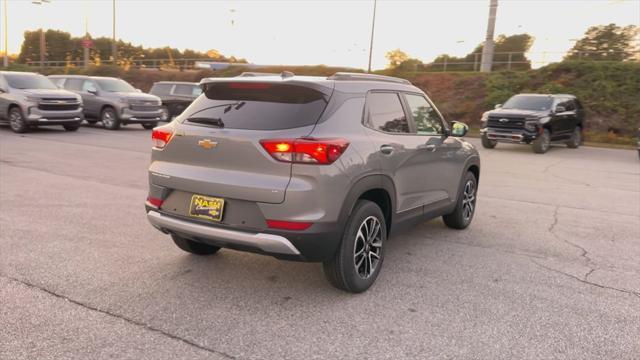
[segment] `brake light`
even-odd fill
[[[160,127],[153,129],[152,134],[152,138],[154,145],[154,147],[158,149],[162,149],[169,143],[173,136],[173,129]]]
[[[289,221],[271,220],[266,220],[268,227],[272,229],[291,230],[306,230],[314,223],[310,222],[293,222]]]
[[[278,161],[285,162],[315,164],[319,164],[323,165],[330,164],[337,160],[344,152],[350,143],[344,139],[326,139],[304,138],[298,138],[296,139],[269,139],[261,140],[260,143],[271,156]]]

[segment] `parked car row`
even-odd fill
[[[152,88],[152,94],[146,94],[119,78],[76,75],[53,75],[48,77],[35,73],[1,71],[0,76],[0,125],[9,125],[14,132],[23,133],[34,127],[42,126],[61,125],[68,131],[76,131],[84,119],[91,124],[101,122],[106,129],[117,130],[123,125],[139,124],[147,130],[156,127],[159,121],[166,121],[180,114],[201,92],[197,83],[177,82],[157,82]]]

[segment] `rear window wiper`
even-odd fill
[[[224,128],[224,123],[220,118],[206,117],[191,117],[186,120],[190,122],[197,123],[211,125],[221,128]]]

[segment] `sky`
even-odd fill
[[[171,47],[204,51],[215,49],[227,56],[233,55],[257,64],[281,65],[313,65],[318,64],[367,68],[374,0],[275,1],[116,0],[116,37],[144,47]],[[372,61],[372,67],[377,70],[386,66],[385,52],[398,48],[418,59],[427,62],[444,53],[460,57],[470,52],[485,39],[489,0],[409,1],[378,0],[377,5]],[[499,0],[495,35],[527,33],[535,38],[530,57],[537,66],[560,59],[589,26],[612,23],[620,25],[640,25],[640,0]],[[0,0],[7,3],[9,53],[19,53],[24,31],[42,27],[66,31],[77,37],[85,33],[85,23],[93,37],[112,36],[112,0],[52,0],[42,5],[35,5],[29,0]]]

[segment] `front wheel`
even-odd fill
[[[534,153],[542,154],[546,153],[549,149],[550,147],[551,137],[550,133],[548,129],[544,129],[541,135],[533,141],[532,146]]]
[[[486,135],[482,135],[481,138],[482,145],[484,148],[491,149],[495,148],[497,144],[497,142],[498,141],[489,139]]]
[[[16,133],[24,133],[28,131],[29,127],[25,120],[23,115],[21,109],[17,107],[13,107],[9,112],[9,121],[11,129]]]
[[[331,284],[340,289],[354,293],[359,293],[367,290],[375,281],[380,271],[384,257],[384,249],[387,233],[385,220],[381,209],[376,203],[366,200],[358,200],[347,222],[340,247],[332,259],[323,263],[323,268],[325,275]]]
[[[111,130],[116,130],[120,128],[120,122],[114,109],[110,107],[105,107],[107,108],[104,108],[101,114],[101,120],[105,128]]]
[[[574,131],[571,137],[566,143],[569,148],[577,148],[581,145],[582,139],[582,130],[579,126],[574,129]]]
[[[458,194],[458,198],[455,209],[452,213],[443,216],[443,221],[448,227],[456,229],[464,229],[469,226],[473,218],[476,207],[477,185],[477,180],[474,174],[470,171],[466,173],[463,184]]]
[[[145,129],[150,130],[148,129],[152,129],[158,125],[155,123],[142,123],[141,126]]]
[[[221,247],[218,247],[206,244],[183,238],[177,235],[171,235],[174,242],[178,247],[184,251],[197,255],[211,255],[219,251]]]

